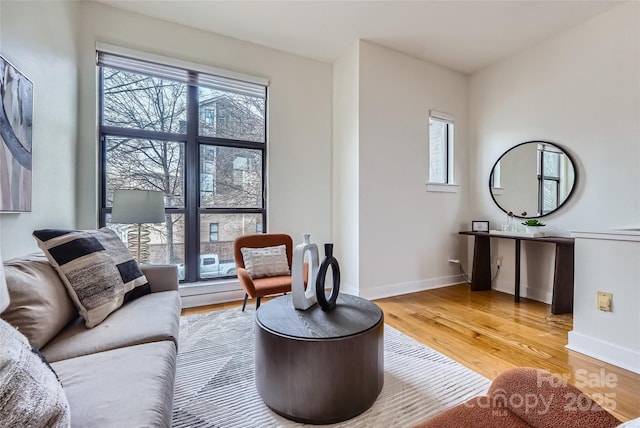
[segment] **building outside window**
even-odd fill
[[[454,124],[452,115],[431,110],[429,120],[429,183],[444,184],[454,184],[453,170]]]
[[[136,59],[98,51],[100,117],[101,191],[100,224],[110,227],[124,235],[127,225],[109,223],[114,189],[162,190],[165,201],[165,224],[151,225],[150,259],[152,263],[177,263],[183,279],[190,283],[203,279],[200,258],[216,254],[220,264],[233,262],[233,243],[236,237],[265,229],[266,213],[263,188],[266,153],[266,85]],[[209,265],[206,279],[228,276],[230,272],[213,275]]]

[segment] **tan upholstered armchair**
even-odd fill
[[[256,309],[260,306],[261,297],[273,294],[291,292],[291,275],[271,276],[256,278],[252,278],[246,268],[241,250],[243,248],[261,248],[285,245],[289,268],[291,268],[293,253],[293,242],[291,236],[284,234],[256,234],[238,237],[234,243],[234,254],[238,279],[245,291],[244,301],[242,309],[244,311],[248,297],[257,298]]]

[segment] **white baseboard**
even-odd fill
[[[640,374],[640,352],[603,341],[571,330],[568,335],[568,343],[566,348],[611,364],[633,372]]]
[[[458,275],[394,284],[367,289],[359,289],[348,284],[341,284],[340,291],[342,293],[359,296],[367,299],[372,300],[439,288],[464,282],[463,278],[459,275]],[[229,281],[228,283],[215,285],[211,284],[182,287],[180,291],[181,295],[183,308],[195,307],[242,300],[244,296],[244,290],[240,289],[238,281]]]
[[[179,290],[181,296],[183,308],[188,308],[242,300],[245,293],[241,287],[237,279],[229,279],[231,280],[214,281],[189,284],[182,284]]]
[[[353,294],[371,300],[406,294],[458,284],[464,281],[460,275],[454,275],[445,277],[435,278],[425,280],[386,285],[373,288],[366,288],[357,290],[349,288],[345,288],[344,292],[348,294]]]
[[[521,296],[529,299],[539,301],[548,304],[552,304],[552,292],[546,292],[537,288],[528,287],[524,286],[526,287],[521,287]],[[496,280],[492,288],[498,291],[509,294],[514,295],[514,291],[515,285],[513,281]]]
[[[234,291],[211,292],[211,293],[181,296],[182,304],[182,308],[189,308],[236,301],[241,301],[244,297],[244,290],[232,290]],[[249,300],[247,307],[251,302]]]

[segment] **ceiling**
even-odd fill
[[[104,4],[269,47],[332,64],[359,38],[465,73],[471,73],[584,22],[620,4],[617,0],[602,1],[580,0],[558,1],[522,0],[500,1],[471,0],[413,1],[237,1],[98,0]]]

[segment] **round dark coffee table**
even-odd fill
[[[257,389],[266,405],[281,416],[300,422],[318,424],[330,424],[350,419],[365,411],[374,403],[382,388],[384,379],[383,314],[380,308],[369,300],[340,293],[335,310],[324,312],[317,304],[305,311],[296,310],[293,306],[290,295],[279,297],[261,306],[256,315],[255,379]]]

